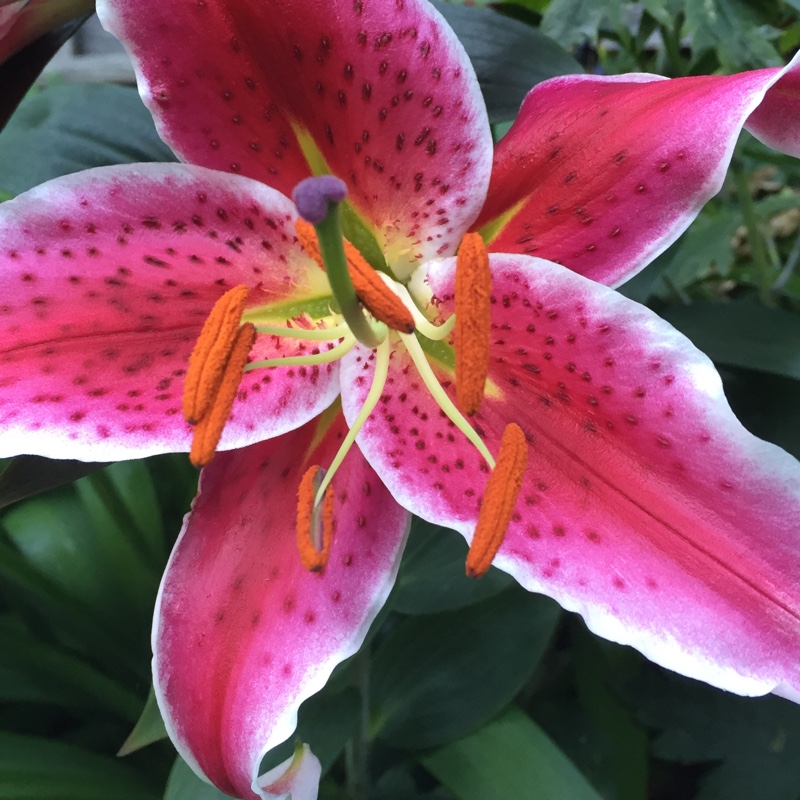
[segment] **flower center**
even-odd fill
[[[243,373],[255,369],[330,363],[344,356],[359,341],[376,353],[371,386],[361,408],[327,470],[316,464],[307,470],[298,488],[297,544],[302,564],[314,572],[323,569],[328,560],[333,532],[334,497],[331,484],[338,469],[382,396],[388,375],[393,345],[403,344],[420,377],[444,414],[478,451],[491,470],[467,562],[467,574],[478,577],[486,572],[502,543],[519,493],[526,465],[527,447],[522,429],[511,422],[504,431],[496,460],[464,415],[474,415],[482,403],[488,374],[491,283],[488,254],[479,234],[466,234],[459,248],[456,267],[455,314],[439,326],[429,321],[404,285],[373,269],[352,244],[343,238],[338,220],[338,205],[347,193],[339,179],[328,176],[308,179],[300,184],[293,195],[301,217],[296,223],[297,237],[305,251],[327,274],[340,321],[330,327],[301,328],[287,320],[286,327],[241,322],[248,293],[247,287],[235,287],[218,301],[207,320],[191,358],[184,391],[184,416],[195,428],[190,458],[196,466],[205,466],[214,455]],[[313,341],[339,342],[325,352],[245,363],[257,333]],[[418,338],[436,341],[448,339],[453,333],[456,358],[456,406],[439,382]],[[246,316],[258,321],[252,310]]]

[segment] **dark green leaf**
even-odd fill
[[[392,598],[392,608],[406,614],[430,614],[457,609],[493,596],[512,584],[514,579],[493,567],[482,579],[468,578],[465,573],[467,546],[463,538],[455,532],[426,522],[415,516]]]
[[[296,742],[300,740],[308,744],[314,754],[319,759],[324,775],[341,753],[347,742],[356,732],[360,707],[360,693],[351,686],[343,691],[331,691],[326,688],[305,701],[299,709],[297,730],[287,741],[270,751],[263,760],[259,773],[263,774],[291,757],[295,749]]]
[[[491,9],[462,6],[437,1],[433,3],[454,30],[465,48],[475,69],[488,110],[490,122],[500,122],[514,118],[525,95],[535,84],[555,76],[582,72],[580,65],[554,41],[535,28],[499,14]]]
[[[518,709],[511,709],[505,714],[468,737],[452,743],[421,760],[424,766],[432,773],[460,800],[509,800],[513,798],[535,798],[539,800],[600,800],[600,796],[567,758],[535,723]]]
[[[800,315],[766,307],[752,302],[740,301],[725,303],[700,303],[664,310],[661,315],[692,340],[695,345],[718,363],[760,370],[800,380]]]
[[[144,707],[132,731],[120,748],[117,754],[121,756],[126,756],[155,742],[162,740],[168,736],[155,696],[153,688],[151,687]]]
[[[103,463],[48,459],[40,456],[23,455],[14,457],[0,476],[0,510],[18,501],[74,481],[104,467]]]
[[[17,194],[50,179],[92,167],[122,163],[149,161],[175,161],[172,153],[159,139],[149,113],[143,105],[135,89],[108,84],[84,84],[52,87],[28,96],[0,135],[0,188]]]
[[[528,593],[517,587],[512,587],[495,597],[462,610],[427,616],[407,618],[378,645],[372,664],[372,730],[384,741],[396,747],[425,748],[451,741],[474,730],[510,702],[534,671],[549,642],[559,617],[559,607],[548,598]]]
[[[122,762],[55,741],[0,731],[0,798],[11,800],[107,800],[155,800],[160,795],[141,774]]]
[[[57,648],[34,636],[20,624],[8,618],[0,618],[0,702],[23,702],[54,705],[74,711],[113,714],[130,721],[136,718],[141,702],[137,696],[68,652]]]
[[[721,762],[703,781],[695,800],[796,800],[800,793],[800,707],[777,697],[741,698],[669,673],[652,670],[630,690],[631,698],[643,722],[661,731],[653,744],[656,757],[682,763]]]
[[[750,431],[760,437],[779,445],[796,457],[800,459],[800,382],[769,373],[758,371],[720,367],[727,397],[735,414]]]

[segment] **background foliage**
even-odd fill
[[[580,620],[544,598],[530,595],[495,570],[478,582],[463,577],[465,546],[458,536],[416,520],[395,591],[360,653],[337,670],[326,688],[301,708],[299,732],[324,763],[323,799],[380,797],[389,800],[494,800],[535,797],[544,800],[797,800],[800,796],[800,707],[770,696],[748,701],[659,670],[636,653],[592,637]],[[169,745],[149,691],[149,626],[160,574],[195,489],[196,474],[180,455],[105,466],[17,459],[0,478],[0,721],[0,798],[219,800],[223,795],[198,781]],[[661,313],[716,361],[735,411],[750,429],[800,457],[800,202],[800,161],[772,153],[745,134],[723,192],[709,203],[687,233],[621,291]],[[603,0],[520,0],[469,5],[437,3],[457,30],[477,68],[497,137],[502,135],[526,91],[537,81],[570,71],[652,71],[671,76],[733,71],[785,63],[800,44],[800,0]],[[133,88],[65,85],[31,91],[0,136],[0,196],[7,198],[49,178],[99,164],[171,159]]]

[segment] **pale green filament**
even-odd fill
[[[325,491],[333,478],[336,471],[344,459],[358,434],[380,399],[387,379],[391,348],[388,336],[379,345],[376,350],[376,360],[372,383],[369,391],[360,411],[349,430],[318,489],[314,502],[315,506],[321,502]]]
[[[396,292],[413,317],[416,329],[425,337],[434,341],[440,341],[450,336],[455,324],[455,315],[451,315],[444,323],[438,326],[430,322],[417,307],[409,291],[401,284],[396,283],[382,273],[380,276],[388,286]]]
[[[268,326],[264,325],[256,325],[256,329],[259,334],[263,334],[275,336],[283,338],[293,338],[309,340],[326,341],[331,341],[345,337],[349,332],[349,328],[346,323],[342,323],[333,327],[321,329],[307,329],[295,327]]]
[[[329,350],[317,354],[274,358],[257,361],[249,363],[243,368],[245,372],[260,368],[270,367],[316,365],[331,363],[342,358],[354,345],[356,341],[355,337],[349,335],[337,346]]]
[[[444,390],[435,375],[419,343],[414,335],[398,333],[416,366],[420,376],[436,401],[447,416],[478,450],[493,470],[495,466],[495,460],[477,433],[458,410]]]

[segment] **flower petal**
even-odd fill
[[[180,414],[182,385],[186,362],[211,307],[224,291],[242,282],[252,287],[250,302],[256,305],[297,304],[326,293],[328,281],[295,241],[292,223],[295,208],[285,196],[248,179],[184,165],[142,165],[97,169],[53,181],[0,206],[0,454],[34,453],[53,457],[106,461],[188,448],[192,433]],[[223,439],[222,449],[240,446],[301,425],[331,403],[338,390],[336,369],[281,369],[248,374]],[[294,354],[303,343],[277,350],[275,339],[261,336],[252,353],[256,357]]]
[[[740,129],[766,96],[764,107],[752,119],[754,132],[772,145],[800,156],[800,56],[783,70],[767,69],[726,76],[705,76],[668,80],[653,75],[569,76],[544,82],[528,93],[514,126],[496,147],[489,197],[478,221],[490,238],[492,251],[530,254],[549,259],[607,285],[617,285],[639,271],[683,232],[706,201],[720,190]]]
[[[335,531],[329,563],[321,573],[310,573],[301,564],[295,536],[296,494],[303,472],[313,464],[328,466],[346,430],[341,413],[327,413],[318,420],[280,438],[218,456],[202,474],[200,492],[174,550],[161,586],[153,635],[155,688],[171,737],[185,759],[223,791],[248,798],[263,754],[292,735],[299,703],[322,688],[335,665],[355,652],[393,584],[410,517],[395,503],[355,447],[335,476]]]
[[[101,0],[97,6],[102,22],[129,48],[137,69],[141,91],[165,139],[184,160],[257,178],[289,195],[296,184],[313,170],[328,169],[349,184],[351,202],[377,233],[391,260],[405,261],[411,255],[451,254],[482,204],[488,182],[492,144],[484,105],[475,74],[461,44],[439,13],[423,0],[401,0],[391,3],[336,0],[321,7],[311,0],[212,0],[174,5],[152,0]]]
[[[302,744],[296,750],[292,757],[258,778],[256,784],[260,795],[267,800],[278,798],[282,800],[317,800],[321,768],[320,763],[307,745]]]
[[[493,255],[494,293],[489,391],[473,422],[494,454],[505,423],[518,422],[530,443],[528,469],[508,534],[495,563],[530,589],[551,595],[566,608],[581,613],[595,633],[632,646],[662,665],[740,694],[800,694],[800,533],[800,465],[785,452],[750,435],[732,415],[713,365],[689,341],[649,310],[600,285],[549,262],[519,256]],[[400,503],[429,520],[456,528],[470,539],[486,480],[480,457],[459,431],[447,425],[411,370],[405,375],[406,359],[396,356],[381,405],[361,433],[361,450]],[[445,312],[451,311],[454,258],[431,266],[430,286]],[[342,367],[344,410],[350,420],[362,394],[351,361]]]

